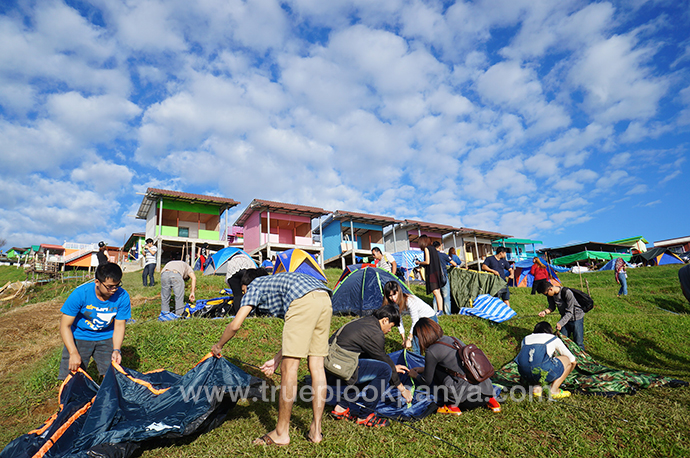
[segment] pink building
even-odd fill
[[[304,206],[285,203],[254,199],[233,225],[244,227],[244,249],[252,256],[258,255],[261,260],[271,258],[275,252],[280,252],[294,248],[298,248],[318,257],[319,262],[323,266],[323,247],[320,241],[312,240],[312,220],[316,219],[328,214],[329,212],[321,208]]]

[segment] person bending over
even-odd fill
[[[60,332],[64,345],[58,378],[63,381],[70,372],[76,372],[79,368],[86,369],[91,358],[95,360],[99,374],[103,377],[113,360],[119,364],[121,360],[121,348],[124,337],[126,320],[131,318],[131,307],[129,294],[121,286],[122,270],[116,263],[107,263],[98,266],[95,273],[95,282],[79,286],[71,293],[61,308]]]
[[[398,328],[401,335],[404,347],[411,350],[416,353],[420,352],[418,340],[413,335],[413,329],[418,320],[423,317],[429,318],[437,322],[439,321],[433,309],[425,302],[415,295],[404,292],[397,281],[389,281],[384,286],[384,296],[383,305],[391,304],[398,307],[401,316],[405,309],[409,311],[412,321],[410,328],[409,336],[406,337],[403,323],[401,318]]]
[[[311,442],[317,443],[322,442],[321,423],[326,397],[326,378],[324,370],[324,358],[328,353],[328,336],[332,314],[331,291],[320,280],[305,274],[293,272],[281,273],[268,276],[264,269],[248,269],[242,279],[242,288],[244,292],[240,308],[235,317],[227,326],[220,339],[211,349],[214,356],[220,357],[223,346],[234,337],[251,311],[256,308],[258,313],[284,318],[285,322],[282,333],[282,346],[273,358],[265,362],[260,368],[264,374],[271,375],[281,366],[281,385],[279,401],[278,419],[275,429],[254,441],[255,445],[286,445],[290,443],[289,428],[292,409],[297,393],[298,370],[301,359],[307,358],[314,391],[312,403],[313,419],[307,436]]]
[[[584,350],[584,319],[585,313],[582,309],[571,291],[568,289],[546,283],[543,283],[538,286],[538,292],[547,296],[549,306],[538,314],[541,318],[553,312],[557,308],[562,317],[556,325],[556,329],[571,339]]]

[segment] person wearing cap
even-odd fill
[[[192,268],[186,262],[179,260],[179,253],[173,255],[173,260],[169,261],[163,268],[161,272],[161,299],[162,303],[161,312],[166,313],[170,311],[170,307],[171,291],[175,296],[175,313],[180,316],[184,311],[184,302],[185,282],[191,278],[191,290],[188,299],[194,303],[195,299],[196,277]]]
[[[143,249],[145,263],[142,275],[143,286],[146,287],[147,285],[147,279],[148,281],[148,286],[151,287],[155,285],[154,277],[154,273],[157,263],[157,248],[153,243],[153,239],[147,237],[146,244]]]
[[[105,264],[109,263],[109,256],[105,242],[101,241],[98,244],[99,249],[97,253],[97,257],[98,263],[99,266]]]

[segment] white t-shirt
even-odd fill
[[[406,304],[412,319],[412,324],[410,330],[411,331],[420,318],[430,318],[436,315],[435,314],[434,310],[425,302],[416,296],[412,295],[408,296]],[[402,319],[398,328],[401,335],[405,335],[405,330]]]
[[[395,261],[393,256],[387,253],[383,252],[382,253],[382,257],[377,263],[377,267],[378,267],[385,270],[389,272],[392,272],[392,265]]]
[[[575,357],[569,350],[560,338],[556,338],[546,345],[547,354],[549,357],[553,357],[555,351],[558,351],[560,355],[565,356],[572,362],[576,361]],[[531,334],[525,337],[524,342],[525,345],[538,344],[544,344],[554,337],[554,334],[539,333],[537,334]]]

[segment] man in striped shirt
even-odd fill
[[[328,355],[328,341],[332,313],[331,292],[320,280],[305,274],[291,272],[265,276],[263,269],[249,269],[242,278],[242,288],[244,293],[240,308],[232,322],[228,324],[220,339],[212,348],[212,353],[219,358],[223,346],[233,338],[250,312],[254,309],[261,313],[284,318],[285,323],[282,335],[282,346],[273,358],[262,365],[261,370],[267,375],[272,375],[282,363],[278,421],[276,429],[253,441],[259,445],[289,445],[289,423],[293,404],[297,394],[297,373],[301,358],[308,358],[308,362],[314,394],[312,403],[313,418],[308,435],[310,441],[317,443],[322,441],[321,424],[326,396],[326,377],[324,367],[324,357]]]

